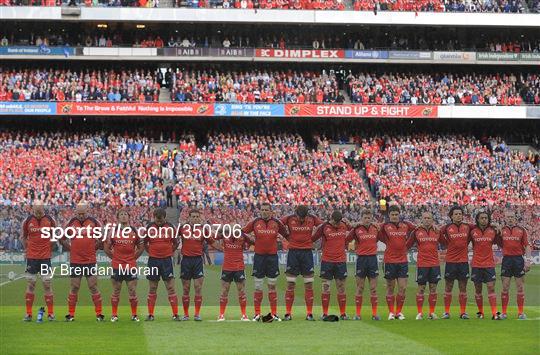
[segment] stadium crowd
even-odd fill
[[[132,101],[147,102],[158,101],[160,89],[160,85],[157,81],[155,72],[148,70],[104,70],[92,69],[80,70],[58,69],[14,69],[0,68],[0,101],[114,101]]]
[[[540,189],[539,185],[540,173],[538,162],[534,163],[525,154],[511,151],[504,142],[494,138],[482,143],[472,136],[448,135],[443,136],[431,135],[400,135],[389,137],[379,137],[362,143],[366,172],[371,190],[376,196],[395,201],[403,205],[416,204],[436,204],[446,200],[462,204],[486,204],[490,206],[495,204],[534,205],[540,201]]]
[[[227,72],[221,73],[217,71],[178,71],[172,73],[171,90],[172,100],[180,102],[189,101],[218,102],[273,102],[278,103],[282,102],[301,103],[307,102],[320,103],[342,103],[345,99],[339,90],[337,80],[334,75],[324,73],[289,71],[285,72],[261,70],[248,72]]]
[[[103,221],[112,220],[111,207],[126,206],[135,211],[142,226],[147,219],[149,206],[178,207],[184,214],[189,206],[204,206],[207,219],[246,222],[255,212],[252,206],[267,200],[286,213],[288,207],[303,203],[313,206],[336,206],[347,210],[346,216],[352,220],[358,219],[358,208],[373,200],[384,201],[384,206],[395,203],[405,206],[447,206],[453,203],[474,206],[523,206],[530,221],[540,217],[533,207],[540,205],[540,161],[537,156],[512,152],[501,137],[476,138],[472,135],[380,132],[350,130],[339,139],[317,133],[309,140],[293,132],[283,133],[260,131],[252,132],[232,133],[227,130],[209,131],[204,138],[187,135],[170,134],[159,138],[173,141],[160,149],[153,148],[149,134],[75,133],[50,133],[7,130],[0,134],[0,213],[2,228],[0,247],[17,251],[21,247],[13,232],[18,230],[17,218],[5,218],[38,198],[57,210],[56,214],[61,222],[70,216],[63,216],[62,208],[71,206],[82,199],[106,208],[97,210]],[[331,150],[331,142],[356,143],[356,150]],[[418,216],[413,208],[411,218]],[[436,218],[444,219],[444,213]]]
[[[210,67],[206,69],[180,67],[166,72],[150,69],[101,70],[97,69],[34,69],[0,68],[0,101],[101,101],[158,102],[162,85],[170,90],[170,100],[174,102],[212,102],[253,103],[257,102],[276,103],[341,103],[348,102],[341,89],[347,91],[351,103],[394,104],[479,105],[540,105],[540,76],[534,73],[490,74],[471,73],[459,74],[417,72],[403,73],[381,73],[377,72],[351,73],[344,78],[338,78],[332,70],[315,71],[279,70],[264,68],[240,71],[233,70],[225,71]]]
[[[452,105],[458,104],[471,105],[503,105],[540,104],[540,77],[535,74],[526,75],[502,74],[458,74],[442,73],[432,74],[374,73],[363,73],[358,75],[351,74],[346,78],[348,93],[353,103],[370,103],[385,104],[390,103]]]

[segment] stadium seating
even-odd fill
[[[447,105],[540,105],[540,76],[536,74],[497,74],[455,73],[368,73],[350,74],[342,80],[327,72],[271,70],[220,71],[215,69],[199,70],[182,68],[171,71],[169,77],[148,69],[113,70],[19,69],[0,69],[0,101],[123,101],[158,102],[161,85],[166,85],[170,90],[170,100],[174,102],[291,103],[343,103],[348,101],[341,91],[344,86],[352,103],[367,104],[424,104]]]
[[[111,71],[97,70],[86,70],[82,71],[43,69],[15,69],[11,70],[1,69],[0,74],[0,101],[134,101],[147,102],[158,101],[160,85],[156,80],[156,73],[146,70]]]
[[[469,136],[406,135],[373,139],[363,143],[366,171],[372,191],[379,197],[385,197],[405,205],[416,204],[436,204],[452,202],[463,204],[519,204],[532,205],[539,203],[540,189],[537,183],[540,172],[537,165],[533,164],[524,154],[511,152],[501,139],[493,138],[482,143],[478,139]]]

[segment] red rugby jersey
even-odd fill
[[[90,230],[90,234],[87,233],[87,229],[80,229],[80,234],[81,238],[76,237],[70,239],[70,262],[78,264],[90,264],[96,263],[96,250],[99,240],[92,235],[92,230]],[[89,227],[91,229],[100,228],[101,224],[93,217],[88,217],[82,220],[74,216],[65,227],[73,227],[77,230],[79,228],[85,228]]]
[[[152,221],[147,227],[146,231],[146,235],[144,239],[145,246],[149,256],[156,258],[166,258],[171,257],[174,253],[175,242],[176,244],[175,228],[170,222],[166,222],[161,226]]]
[[[135,227],[131,227],[131,231],[125,239],[121,234],[121,232],[117,235],[116,233],[110,237],[110,241],[112,248],[112,267],[117,270],[121,264],[123,268],[124,267],[136,267],[136,252],[138,247],[143,241],[137,234]]]
[[[410,232],[415,229],[414,225],[408,222],[402,221],[398,223],[393,223],[389,222],[382,225],[378,234],[378,239],[382,242],[386,244],[386,249],[384,255],[384,263],[408,263],[407,252],[408,251],[407,244],[407,238]]]
[[[445,261],[453,263],[463,263],[469,261],[468,256],[469,235],[471,230],[474,226],[464,223],[458,225],[454,223],[450,223],[443,228],[441,232],[443,237],[441,243],[447,247]]]
[[[473,250],[472,267],[481,268],[488,268],[495,267],[495,264],[493,250],[493,244],[497,243],[498,233],[494,228],[490,226],[483,230],[477,226],[474,226],[470,232],[470,240],[473,246]]]
[[[287,231],[282,222],[275,218],[271,218],[268,220],[261,218],[256,218],[245,226],[242,230],[242,232],[248,234],[253,233],[255,237],[255,246],[254,250],[256,254],[263,254],[270,255],[277,254],[278,244],[277,246],[278,234],[286,238],[288,235]]]
[[[379,230],[376,225],[372,224],[367,227],[363,225],[359,225],[349,232],[347,237],[346,244],[354,240],[355,244],[356,254],[360,256],[371,255],[377,255],[377,245],[378,239],[377,237]]]
[[[39,218],[31,214],[24,222],[22,226],[22,236],[26,241],[26,259],[50,259],[52,250],[51,245],[51,240],[48,238],[42,238],[42,229],[47,228],[52,228],[56,226],[54,219],[48,215],[45,215]]]
[[[409,248],[416,244],[418,249],[417,260],[417,267],[434,267],[439,266],[439,258],[438,247],[442,238],[440,232],[434,228],[430,228],[427,230],[423,227],[418,227],[410,235],[407,242],[407,248]]]
[[[222,243],[223,247],[224,259],[223,263],[222,270],[227,271],[239,271],[244,270],[244,251],[250,243],[249,242],[248,238],[243,237],[237,238],[224,238],[223,236],[219,236],[215,239],[224,241]]]
[[[318,217],[310,215],[306,216],[303,223],[297,215],[291,215],[283,218],[281,221],[286,227],[287,225],[289,235],[287,239],[289,243],[289,249],[313,249],[313,243],[311,239],[314,231],[316,227],[323,223]]]
[[[529,245],[527,231],[523,227],[517,226],[504,226],[498,239],[498,244],[502,249],[504,256],[521,256],[525,254],[525,248]]]
[[[205,239],[211,245],[215,240],[211,238],[204,238],[202,231],[202,224],[200,227],[200,233],[198,232],[188,225],[184,225],[181,229],[180,233],[180,237],[182,242],[181,248],[181,252],[182,256],[203,256],[203,247]]]
[[[335,226],[327,222],[319,226],[316,230],[312,238],[312,242],[322,238],[322,261],[329,262],[346,262],[346,244],[347,236],[350,228],[345,222],[341,222]]]

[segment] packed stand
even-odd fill
[[[89,101],[102,101],[117,102],[121,101],[140,102],[154,102],[159,100],[160,85],[157,81],[155,72],[148,70],[92,70],[88,69],[82,70],[56,69],[6,69],[0,68],[0,101],[74,101],[78,102]]]
[[[254,204],[267,201],[274,204],[299,204],[345,206],[369,199],[360,175],[345,162],[341,153],[333,153],[328,149],[313,150],[308,149],[300,136],[289,134],[255,135],[231,134],[213,134],[208,136],[206,144],[193,155],[181,150],[176,156],[175,178],[180,182],[179,201],[184,204],[195,202],[204,206],[217,205],[245,207]]]
[[[160,154],[152,149],[146,139],[138,137],[128,138],[115,135],[88,135],[48,133],[38,135],[13,133],[0,133],[0,206],[14,206],[29,205],[36,199],[41,199],[45,204],[54,206],[72,205],[81,200],[108,206],[121,206],[162,205],[164,200],[160,167]]]
[[[346,79],[348,92],[352,102],[362,104],[370,103],[381,104],[413,104],[456,105],[503,105],[540,104],[540,76],[536,74],[519,75],[509,74],[458,74],[442,73],[438,74],[404,73],[386,73],[382,74],[370,73],[363,73],[358,75],[349,75]]]
[[[345,100],[338,88],[338,82],[335,76],[325,73],[286,71],[270,71],[266,70],[221,72],[212,70],[205,71],[179,70],[171,73],[171,100],[177,102],[189,102],[193,101],[208,102],[253,103],[259,102],[272,103],[341,103]]]
[[[538,162],[532,162],[526,154],[511,151],[505,143],[499,139],[487,139],[482,142],[472,136],[449,135],[441,136],[425,134],[412,135],[382,136],[363,141],[362,146],[365,162],[365,169],[372,192],[378,197],[393,200],[405,205],[432,204],[503,204],[508,203],[513,204],[540,205],[540,188],[538,183],[540,176],[540,167]]]

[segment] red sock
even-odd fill
[[[228,297],[222,297],[224,296],[220,297],[220,315],[224,315],[227,305],[228,301]]]
[[[172,314],[174,315],[178,315],[178,297],[176,293],[168,295],[168,299],[171,307]]]
[[[483,314],[484,313],[483,302],[483,296],[481,295],[475,294],[475,299],[478,309],[479,312]]]
[[[506,292],[502,292],[501,295],[502,313],[505,314],[507,313],[507,308],[509,301],[509,294]]]
[[[26,292],[25,295],[26,311],[27,315],[32,315],[32,308],[35,296],[34,293],[32,293]]]
[[[189,295],[184,295],[182,296],[183,308],[184,314],[185,316],[189,316],[189,313],[190,299]]]
[[[75,312],[76,308],[77,301],[78,299],[78,295],[76,294],[69,293],[68,296],[68,312],[70,316],[74,317]]]
[[[345,314],[346,312],[346,294],[344,293],[338,293],[337,296],[338,303],[340,311],[340,314]]]
[[[403,307],[405,299],[405,295],[400,295],[398,294],[396,298],[396,311],[398,314],[402,312]]]
[[[238,294],[239,303],[241,310],[242,317],[246,315],[246,311],[247,299],[245,292],[243,292]]]
[[[422,294],[417,294],[416,297],[417,312],[419,313],[423,313],[422,311],[424,300],[424,295]],[[400,296],[398,294],[398,300]],[[399,305],[398,308],[399,310]],[[399,311],[398,312],[399,314]]]
[[[305,288],[305,296],[306,310],[307,314],[311,314],[314,312],[312,311],[313,307],[314,293],[312,288]]]
[[[462,314],[466,312],[467,298],[467,293],[460,293],[459,296],[460,309],[460,313]]]
[[[394,295],[387,295],[386,298],[386,300],[388,307],[390,313],[395,313],[394,306],[395,302],[395,298],[396,299]]]
[[[45,295],[44,297],[47,308],[48,314],[50,315],[54,314],[54,307],[53,294],[48,294],[50,295]]]
[[[157,295],[156,293],[149,293],[147,297],[147,301],[148,315],[154,315],[155,303],[156,303]]]
[[[194,296],[195,311],[194,312],[195,316],[199,316],[200,315],[200,311],[202,303],[202,295],[196,296],[198,295]]]
[[[268,293],[268,297],[272,314],[277,314],[277,292],[275,291],[269,291]]]
[[[117,316],[118,314],[119,297],[111,296],[112,315],[113,316]]]
[[[378,298],[375,294],[374,296],[372,295],[370,299],[371,301],[372,310],[372,314],[373,316],[377,315],[378,299]]]
[[[137,314],[138,299],[135,295],[135,297],[130,297],[129,300],[131,308],[131,312],[132,316],[138,315]]]
[[[518,314],[523,314],[524,312],[524,308],[525,294],[523,293],[517,293],[517,300],[518,310]]]
[[[445,292],[444,297],[444,301],[445,313],[450,313],[450,309],[452,298],[452,293],[450,292]]]
[[[322,293],[321,296],[323,313],[325,315],[329,314],[328,313],[328,311],[330,299],[330,293]]]
[[[263,291],[261,290],[256,290],[254,293],[254,308],[255,314],[260,315],[261,313],[261,305],[263,297]]]
[[[428,300],[429,302],[429,313],[431,314],[435,312],[435,309],[437,301],[438,296],[437,293],[432,293],[434,294],[429,294]]]
[[[294,298],[295,294],[294,289],[289,290],[288,288],[285,293],[285,297],[286,311],[287,314],[291,314],[292,312],[292,307],[294,302]]]
[[[493,314],[494,316],[497,312],[497,302],[496,295],[495,293],[491,293],[489,294],[488,295],[488,299],[491,309],[492,316]]]
[[[355,296],[356,310],[356,315],[359,316],[361,315],[361,312],[363,299],[362,295],[357,295]]]
[[[97,293],[92,295],[92,300],[94,304],[95,310],[96,315],[101,315],[102,313],[102,298],[100,293],[99,292]]]

